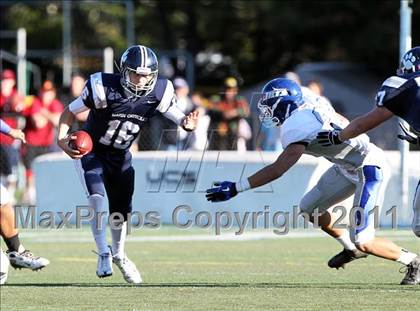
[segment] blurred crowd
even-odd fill
[[[267,129],[262,127],[254,128],[252,120],[259,117],[246,98],[239,95],[239,81],[233,77],[227,77],[221,83],[219,93],[205,97],[200,92],[191,90],[186,80],[182,77],[177,77],[172,80],[178,100],[178,107],[186,114],[195,110],[199,111],[200,118],[198,128],[193,132],[187,132],[170,121],[158,115],[142,129],[139,138],[132,148],[132,152],[144,150],[226,150],[242,152],[250,149],[280,151],[281,147],[279,140],[279,131],[275,129]],[[7,69],[1,73],[1,87],[0,110],[1,118],[12,127],[22,129],[26,133],[27,144],[23,145],[2,134],[0,138],[0,163],[1,181],[15,196],[16,202],[28,204],[34,204],[36,199],[33,168],[33,162],[36,157],[59,150],[55,143],[56,130],[60,115],[66,105],[82,94],[86,78],[78,74],[72,77],[71,86],[67,89],[57,90],[53,82],[45,79],[37,94],[32,94],[24,97],[17,92],[16,85],[16,76],[14,71]],[[322,95],[322,85],[316,81],[312,81],[306,86],[315,93]],[[88,115],[87,113],[78,116],[78,127],[81,128]],[[300,83],[299,77],[292,72],[285,75]]]

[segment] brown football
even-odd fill
[[[92,140],[90,136],[86,131],[80,130],[71,134],[71,136],[76,136],[76,139],[70,141],[70,147],[73,149],[79,150],[82,155],[84,155],[90,152],[91,152],[92,148],[93,148],[93,144]]]

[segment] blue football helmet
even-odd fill
[[[121,81],[123,88],[131,94],[138,97],[147,95],[152,91],[157,80],[158,74],[158,60],[154,52],[149,48],[141,45],[137,45],[128,48],[123,54],[120,61]],[[137,74],[147,76],[147,83],[141,85],[132,81],[129,74],[131,71]]]
[[[303,103],[302,92],[300,86],[295,82],[289,79],[283,78],[277,78],[268,82],[262,89],[262,97],[257,104],[260,111],[259,119],[265,127],[269,127],[280,126],[291,114],[299,106]]]
[[[420,46],[418,46],[411,49],[404,54],[401,60],[400,65],[400,66],[397,71],[397,75],[400,76],[409,77],[413,75],[414,74],[419,74],[420,70]]]

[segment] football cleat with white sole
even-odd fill
[[[120,258],[116,256],[115,255],[112,259],[114,264],[116,264],[119,269],[123,275],[123,276],[127,283],[134,284],[138,284],[142,283],[142,279],[140,274],[137,268],[133,262],[125,255],[123,258]]]
[[[48,259],[41,257],[34,256],[29,250],[26,250],[20,253],[16,251],[8,251],[7,253],[10,263],[11,266],[16,269],[20,269],[25,268],[30,269],[34,271],[39,270],[45,267],[50,263]]]
[[[107,253],[99,254],[95,252],[98,256],[97,266],[96,275],[100,278],[108,277],[113,274],[112,261],[112,257],[111,253]]]

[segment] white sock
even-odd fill
[[[125,241],[127,233],[127,223],[128,222],[124,221],[120,229],[112,228],[111,226],[112,242],[112,252],[114,257],[123,258],[124,256],[124,251]]]
[[[410,252],[404,249],[401,249],[401,254],[399,258],[396,261],[405,265],[409,265],[416,256],[417,258],[417,254],[413,253]]]
[[[91,222],[91,229],[96,243],[97,249],[99,254],[109,253],[109,249],[107,245],[106,236],[106,219],[103,217],[99,217],[98,213],[103,211],[104,197],[98,194],[95,194],[88,197],[90,206],[94,209],[94,216]],[[98,220],[102,220],[99,222]]]
[[[335,238],[344,248],[348,250],[352,250],[356,249],[356,248],[355,244],[351,241],[349,232],[347,230],[339,237]]]

